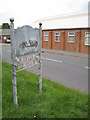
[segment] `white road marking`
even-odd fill
[[[86,69],[90,69],[90,67],[85,67]]]
[[[62,61],[57,60],[49,58],[43,57],[41,58],[43,59],[50,60],[51,61],[59,63],[62,63]],[[78,64],[75,65],[77,65],[85,68],[86,69],[90,69],[90,67],[86,67],[82,65]],[[71,63],[70,62],[70,64],[71,64]],[[74,64],[75,64],[75,63],[74,62]]]
[[[51,61],[59,63],[62,63],[62,61],[60,61],[53,59],[42,57],[42,59],[50,60]]]

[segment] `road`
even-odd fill
[[[45,77],[52,80],[53,81],[57,82],[71,88],[73,88],[77,90],[79,90],[83,92],[88,92],[88,68],[89,70],[88,65],[88,59],[81,58],[79,57],[75,57],[63,55],[54,54],[50,53],[43,53],[42,56],[43,60],[42,58],[43,67],[42,65],[43,75],[43,77]],[[11,60],[10,53],[11,55],[10,45],[6,45],[4,46],[3,44],[2,49],[2,60],[5,61],[10,62]],[[35,67],[26,69],[29,71],[34,73],[39,74],[38,71],[38,66]]]

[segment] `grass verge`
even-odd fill
[[[12,82],[11,65],[7,63],[3,63],[2,66],[2,117],[5,118],[35,118],[33,117],[42,118],[87,118],[88,116],[88,95],[79,92],[72,89],[67,88],[59,84],[43,78],[43,84],[42,82],[43,87],[42,89],[42,93],[41,97],[39,94],[38,81],[38,76],[30,73],[26,71],[23,71],[17,74],[17,78],[18,94],[18,106],[17,111],[15,108],[13,102],[13,93]]]
[[[2,65],[0,61],[0,120],[2,117]]]

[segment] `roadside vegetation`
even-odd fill
[[[0,118],[1,120],[2,112],[2,65],[0,61]]]
[[[18,96],[18,106],[16,110],[15,107],[13,103],[13,93],[12,82],[11,65],[7,63],[3,63],[2,66],[2,106],[2,117],[5,118],[87,118],[88,116],[88,95],[84,93],[79,92],[72,89],[67,88],[59,84],[43,78],[43,84],[42,82],[43,87],[42,90],[42,94],[40,97],[39,93],[38,80],[38,76],[34,74],[30,73],[26,71],[19,72],[17,75]]]

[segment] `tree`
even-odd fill
[[[7,23],[3,23],[1,27],[3,29],[10,29],[10,25]]]

